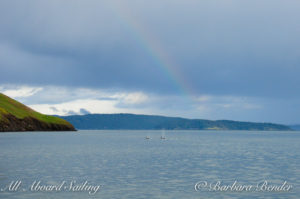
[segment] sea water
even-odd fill
[[[0,133],[0,198],[22,198],[26,199],[43,198],[68,198],[139,199],[143,198],[148,199],[167,199],[234,198],[300,198],[300,132],[274,132],[240,131],[132,131],[125,130],[109,131],[98,131],[61,132],[36,132]],[[163,133],[166,139],[160,139]]]

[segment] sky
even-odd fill
[[[126,113],[149,114],[216,120],[221,119],[289,124],[300,123],[300,39],[300,0],[154,0],[150,1],[138,0],[30,0],[26,1],[8,0],[0,0],[0,91],[45,114],[66,115],[96,113]]]

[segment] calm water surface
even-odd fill
[[[52,198],[91,198],[118,199],[122,198],[135,199],[143,198],[147,199],[164,198],[172,199],[229,198],[300,198],[300,132],[251,132],[243,131],[239,132],[223,131],[165,131],[166,140],[160,139],[162,131],[123,131],[90,131],[68,132],[52,132],[0,133],[0,187],[5,190],[0,192],[0,198],[23,198],[30,199],[41,198],[45,199]],[[235,180],[241,185],[255,185],[266,180],[271,185],[281,185],[284,181],[293,186],[292,190],[285,192],[252,191],[248,192],[216,191],[209,191],[207,187],[195,192],[195,183],[202,181],[214,184],[219,181],[224,185],[231,185]],[[44,185],[57,185],[66,180],[66,185],[76,181],[76,185],[82,184],[86,181],[91,185],[102,185],[96,195],[91,195],[87,192],[74,192],[66,190],[49,192],[31,191],[29,188],[34,181],[40,181]],[[11,192],[6,189],[12,181],[22,181],[19,190]],[[151,139],[144,139],[147,135]]]

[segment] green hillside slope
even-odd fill
[[[15,131],[38,130],[42,130],[40,131],[47,130],[75,130],[71,124],[65,120],[57,117],[45,115],[37,112],[17,101],[5,95],[0,93],[0,131]]]

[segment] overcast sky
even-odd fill
[[[150,1],[136,0],[63,0],[28,1],[0,0],[0,91],[43,113],[64,115],[94,113],[115,113],[122,112],[179,116],[191,118],[220,119],[282,123],[287,124],[300,123],[300,39],[300,0],[154,0]]]

